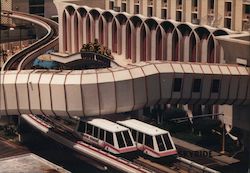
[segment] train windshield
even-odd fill
[[[157,134],[156,139],[158,145],[159,151],[163,151],[173,149],[172,143],[171,143],[169,135],[167,133],[162,135],[158,135]]]
[[[168,150],[173,149],[173,146],[170,140],[170,138],[169,134],[165,133],[167,134],[163,134],[164,141],[166,145],[167,149]]]
[[[119,148],[122,148],[128,146],[133,146],[133,142],[132,141],[131,136],[130,136],[128,131],[125,131],[121,132],[116,132],[117,139]]]
[[[159,150],[160,151],[164,151],[165,149],[164,143],[162,139],[162,136],[161,135],[157,135],[156,138],[157,143]]]

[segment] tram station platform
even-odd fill
[[[228,165],[238,163],[241,161],[239,160],[234,158],[217,152],[213,151],[210,150],[196,145],[185,141],[174,137],[172,137],[174,142],[176,146],[182,149],[192,152],[202,152],[204,151],[208,153],[210,152],[211,153],[211,157],[207,157],[210,159],[208,160],[214,160],[218,162],[222,165]],[[200,159],[204,161],[204,159],[202,158]]]

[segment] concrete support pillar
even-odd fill
[[[217,27],[219,28],[223,28],[224,26],[224,17],[221,16],[224,16],[225,8],[225,1],[221,0],[219,1],[214,1],[218,3],[216,4],[215,2],[215,15],[217,18],[222,17],[220,20],[221,20],[221,21]]]
[[[167,8],[171,11],[167,14],[170,14],[169,19],[177,20],[176,19],[176,0],[171,0],[169,6],[171,8]]]
[[[141,14],[145,16],[147,16],[147,10],[148,4],[148,0],[141,0],[142,2],[141,6],[142,5],[140,8],[142,9],[142,10]]]
[[[201,0],[199,1],[200,5],[200,24],[202,25],[207,24],[207,20],[208,8],[208,2],[203,0]]]
[[[155,9],[154,7],[156,17],[161,18],[161,5],[162,5],[160,0],[156,0],[154,1],[155,5]]]
[[[129,2],[128,0],[129,4],[126,4],[129,6],[128,13],[133,14],[134,14],[134,0],[130,0]]]
[[[231,16],[234,16],[233,21],[233,27],[232,29],[237,31],[241,31],[242,29],[242,18],[243,8],[242,1],[237,0],[235,2],[234,0],[233,10],[232,8],[233,12],[233,15]]]
[[[191,22],[191,16],[190,11],[192,11],[192,0],[186,0],[182,2],[184,3],[183,6],[184,4],[183,15],[183,21],[190,22]]]

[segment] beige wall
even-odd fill
[[[22,12],[29,13],[29,1],[25,0],[13,0],[12,10],[18,11]]]
[[[243,4],[247,4],[250,5],[250,1],[242,0],[215,0],[214,9],[214,14],[212,15],[214,18],[213,26],[218,27],[224,27],[225,13],[225,2],[231,2],[232,4],[232,17],[231,15],[232,24],[230,29],[238,31],[242,31],[243,13]],[[208,0],[198,0],[198,19],[200,19],[200,25],[204,24],[211,25],[211,20],[208,19]],[[182,19],[183,22],[192,22],[191,16],[192,12],[192,0],[183,0],[182,13],[183,16]],[[168,18],[175,20],[176,20],[176,0],[168,0]],[[162,2],[161,0],[153,0],[154,7],[153,8],[154,14],[155,16],[160,18],[161,16]],[[128,13],[134,14],[134,4],[135,0],[127,0],[127,10]],[[141,10],[141,14],[147,16],[147,12],[148,2],[147,0],[140,0],[142,5]],[[112,0],[113,1],[114,1],[115,6],[121,7],[121,0]],[[111,0],[102,0],[106,2],[105,9],[109,9],[109,3]]]

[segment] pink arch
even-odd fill
[[[158,27],[156,31],[156,60],[162,60],[163,58],[162,45],[163,45],[162,41],[163,42],[162,36],[162,32],[160,27]]]
[[[174,30],[172,40],[172,60],[175,61],[179,61],[179,39],[178,35],[177,30]]]
[[[145,25],[142,25],[140,33],[140,61],[146,61],[146,56],[147,48],[146,44],[147,46],[146,35],[147,37],[146,33],[146,30]]]
[[[191,34],[189,42],[189,47],[190,45],[189,50],[189,62],[196,62],[196,57],[197,59],[196,54],[197,49],[196,46],[196,39],[194,33],[191,33]]]

